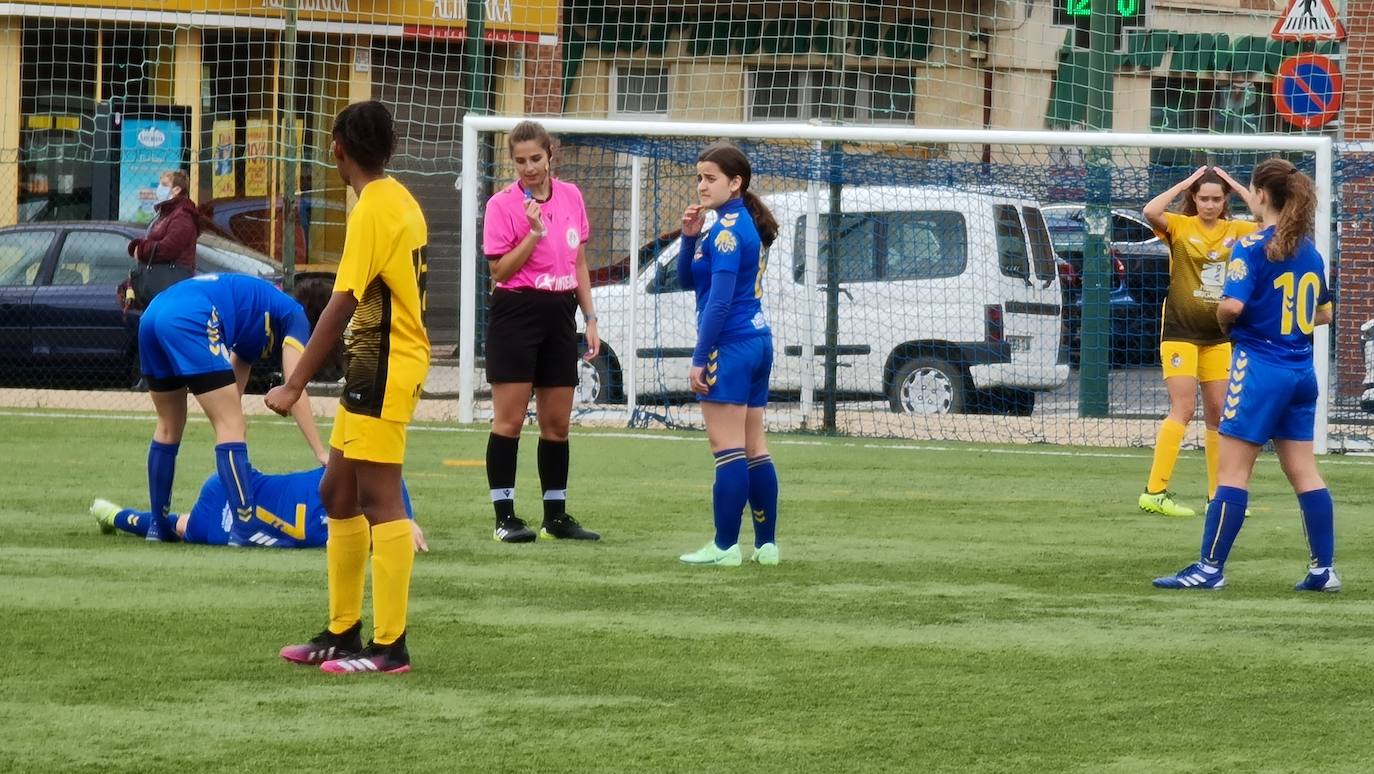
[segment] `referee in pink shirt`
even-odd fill
[[[537,536],[515,513],[515,490],[519,437],[533,389],[539,428],[538,467],[543,497],[543,518],[539,539],[599,540],[599,534],[585,529],[565,511],[569,463],[569,426],[577,375],[578,340],[575,315],[579,305],[586,321],[587,359],[596,356],[599,342],[585,253],[590,228],[582,195],[577,186],[551,177],[552,138],[538,122],[524,121],[513,127],[507,142],[519,178],[488,199],[484,215],[483,247],[495,285],[490,301],[486,335],[486,373],[493,390],[494,418],[486,453],[486,468],[495,515],[494,540],[511,543],[533,542]]]

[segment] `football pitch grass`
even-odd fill
[[[1335,457],[1322,466],[1337,503],[1337,564],[1346,585],[1340,595],[1300,595],[1289,590],[1305,569],[1306,551],[1295,501],[1271,455],[1262,458],[1252,490],[1254,515],[1240,536],[1222,592],[1165,592],[1149,583],[1195,558],[1202,519],[1164,519],[1135,509],[1149,452],[972,446],[776,436],[772,448],[782,483],[779,567],[687,568],[675,560],[710,537],[710,456],[701,434],[573,430],[570,512],[605,536],[599,544],[494,544],[482,459],[487,435],[480,428],[420,427],[411,432],[406,476],[432,551],[416,559],[408,636],[415,671],[407,676],[332,676],[281,662],[277,649],[319,631],[326,613],[324,552],[151,545],[127,536],[101,536],[86,509],[94,496],[142,508],[150,418],[0,413],[0,602],[9,653],[0,683],[0,771],[380,771],[904,771],[1053,772],[1368,771],[1374,747],[1366,722],[1374,706],[1372,461]],[[249,428],[252,461],[268,473],[309,467],[309,454],[287,421],[253,419]],[[208,424],[193,420],[181,450],[174,506],[188,507],[213,464]],[[537,521],[536,433],[527,427],[517,488],[519,511]],[[1173,488],[1200,509],[1204,466],[1199,452],[1183,456]]]

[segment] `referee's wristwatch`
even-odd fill
[[[584,318],[587,323],[592,323],[597,322],[598,318],[595,313],[588,315],[584,315]]]

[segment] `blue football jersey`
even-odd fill
[[[1311,365],[1314,316],[1320,308],[1330,303],[1323,259],[1310,239],[1303,237],[1293,255],[1282,261],[1269,261],[1265,255],[1265,247],[1273,236],[1272,226],[1241,239],[1233,249],[1222,293],[1223,298],[1232,298],[1243,302],[1245,307],[1231,329],[1231,338],[1234,345],[1265,361],[1292,366]]]
[[[311,548],[324,546],[327,540],[327,514],[319,494],[319,485],[325,470],[320,468],[275,476],[252,471],[252,485],[256,506],[256,515],[245,520],[236,519],[229,505],[227,496],[217,475],[211,474],[202,486],[200,495],[191,512],[187,530],[187,542],[283,548]],[[413,519],[413,511],[404,482],[402,488],[407,515]]]
[[[770,333],[762,308],[763,278],[766,266],[766,253],[751,216],[741,198],[735,198],[719,208],[717,221],[692,244],[684,244],[684,248],[691,248],[691,274],[698,317],[698,342],[693,362],[701,366],[712,348],[720,344],[738,341]],[[733,275],[734,286],[722,319],[713,319],[707,307],[713,283],[723,274]],[[687,255],[680,255],[679,260],[684,260]]]
[[[291,339],[302,347],[310,336],[309,322],[301,305],[270,282],[254,276],[234,274],[205,274],[175,284],[159,295],[171,296],[163,305],[191,306],[189,296],[201,296],[209,300],[217,312],[224,343],[245,362],[254,362],[280,348],[284,341]]]

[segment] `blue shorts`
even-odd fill
[[[224,490],[219,481],[217,475],[211,475],[204,483],[197,500],[189,513],[184,538],[186,543],[222,546],[228,544],[232,519]]]
[[[1219,429],[1219,433],[1261,446],[1271,439],[1299,441],[1313,441],[1318,386],[1315,373],[1310,367],[1294,369],[1252,358],[1243,348],[1237,346],[1233,352],[1230,376]]]
[[[739,341],[722,344],[710,353],[703,377],[709,388],[706,395],[697,397],[701,401],[743,405],[753,408],[761,408],[767,406],[769,381],[773,356],[772,335],[762,335]]]
[[[233,383],[229,347],[224,343],[222,327],[217,310],[208,301],[184,306],[158,303],[160,296],[145,311],[139,322],[139,351],[141,372],[151,381],[167,380],[228,371]],[[175,300],[184,302],[193,300],[182,293]]]

